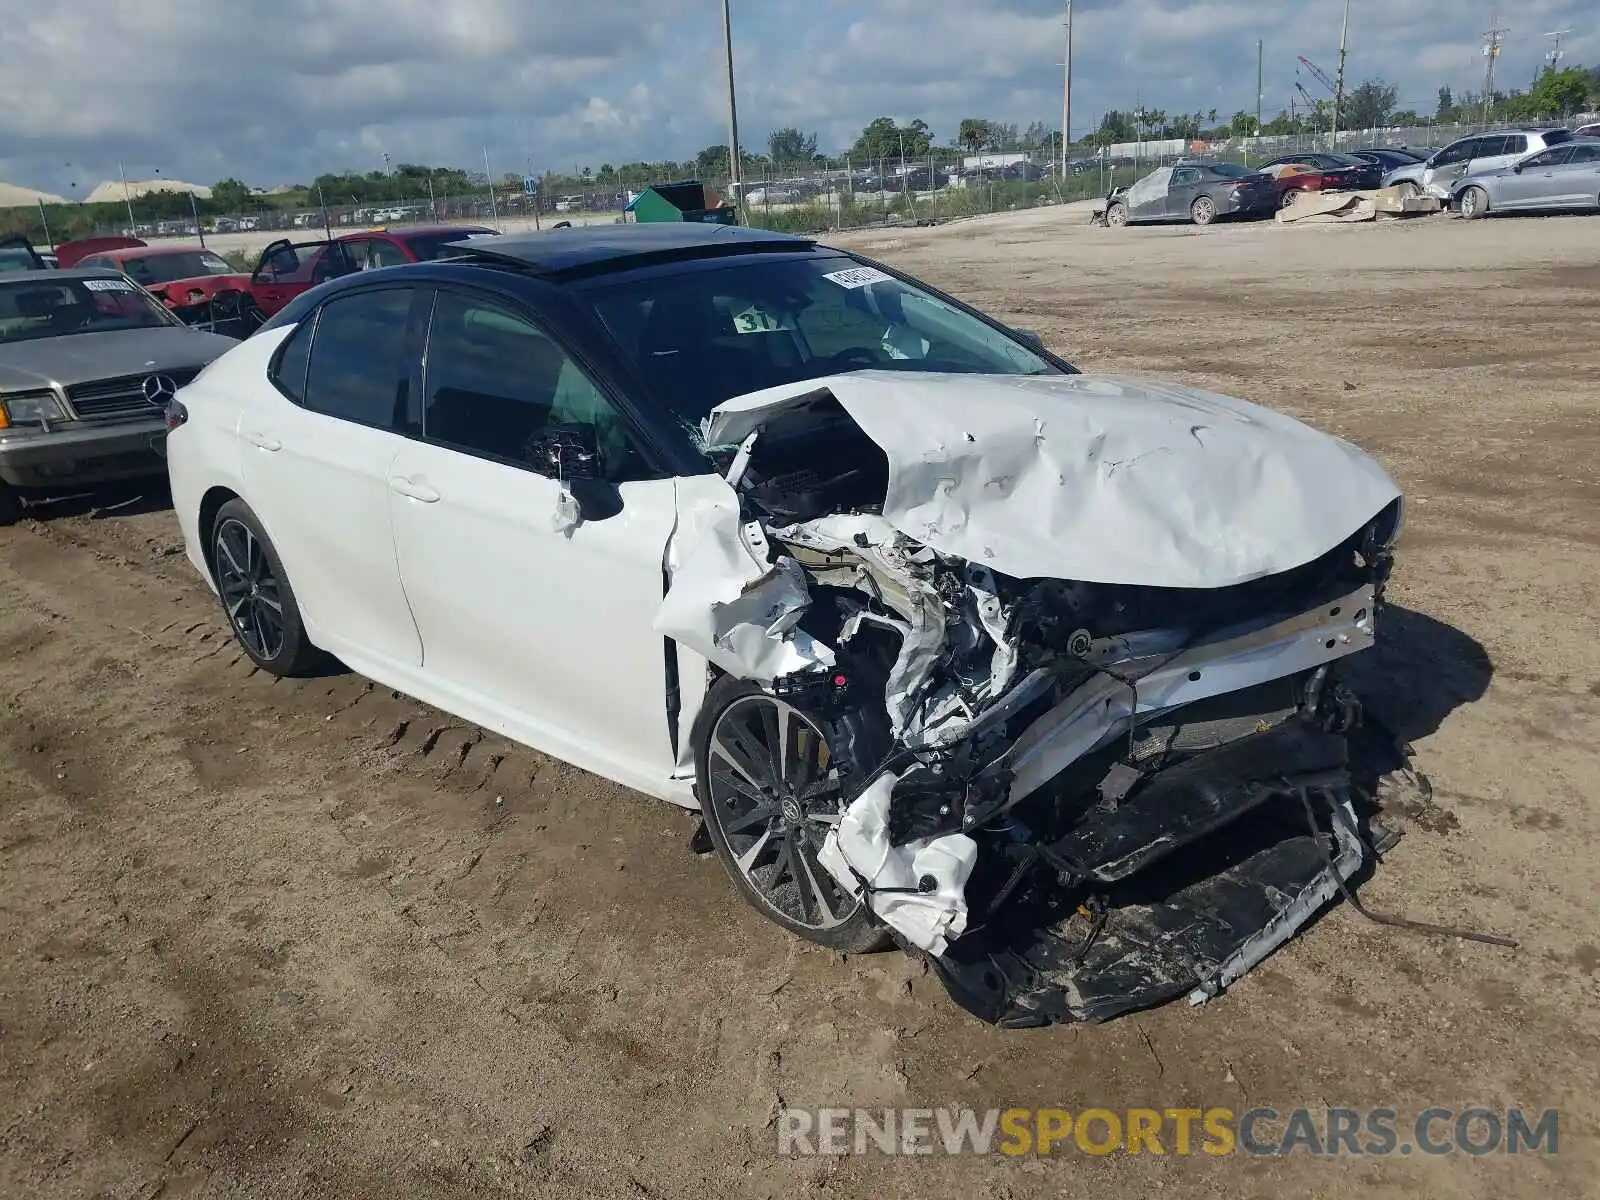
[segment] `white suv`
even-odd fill
[[[1455,140],[1424,162],[1390,171],[1383,179],[1383,187],[1400,186],[1412,194],[1429,194],[1441,200],[1448,199],[1453,183],[1467,174],[1507,166],[1524,156],[1571,139],[1574,135],[1566,129],[1510,129],[1477,134]]]

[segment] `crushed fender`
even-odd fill
[[[838,789],[817,861],[910,949],[929,956],[956,1000],[998,1024],[1100,1019],[1185,994],[1215,996],[1299,929],[1372,855],[1357,828],[1346,737],[1360,722],[1361,702],[1337,678],[1339,660],[1372,646],[1402,513],[1399,489],[1358,449],[1269,410],[1194,389],[1079,376],[1013,378],[864,371],[736,398],[712,412],[703,435],[728,484],[680,518],[670,585],[655,626],[720,669],[771,687],[804,710],[816,681],[844,685],[882,726],[888,757],[860,758],[853,735],[834,745]]]

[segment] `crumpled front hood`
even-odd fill
[[[860,371],[735,397],[712,412],[706,427],[708,445],[737,444],[783,411],[803,405],[825,388],[889,459],[889,485],[883,515],[901,532],[935,549],[1019,578],[1050,577],[1112,584],[1215,589],[1282,572],[1322,556],[1377,515],[1400,494],[1395,482],[1363,451],[1280,413],[1237,399],[1180,385],[1087,375],[1029,377]]]

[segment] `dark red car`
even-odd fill
[[[422,225],[366,230],[334,238],[297,242],[282,239],[266,246],[246,286],[262,316],[271,317],[301,293],[325,281],[358,271],[437,259],[452,252],[451,243],[471,235],[498,233],[488,227],[449,225]]]
[[[1286,205],[1293,202],[1296,193],[1305,191],[1374,189],[1380,186],[1384,170],[1381,165],[1364,161],[1353,156],[1328,152],[1299,152],[1280,156],[1261,165],[1258,170],[1276,177],[1279,189],[1280,204]]]
[[[139,244],[99,250],[76,258],[74,262],[61,264],[118,270],[156,297],[183,319],[191,320],[191,313],[207,307],[220,292],[239,294],[249,290],[250,276],[240,272],[214,252],[199,246],[179,245],[155,245]]]

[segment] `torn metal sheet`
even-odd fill
[[[652,628],[695,650],[712,663],[745,679],[770,680],[833,664],[833,652],[794,625],[809,600],[804,575],[790,559],[787,565],[770,563],[765,535],[760,526],[743,520],[732,488],[699,502],[674,537],[679,560]]]
[[[1267,408],[1185,386],[1083,375],[1021,377],[861,371],[735,397],[714,411],[705,428],[709,445],[738,445],[776,416],[828,392],[888,458],[890,483],[881,515],[901,532],[931,548],[1019,578],[1047,577],[1099,583],[1216,589],[1288,570],[1324,554],[1400,496],[1395,483],[1374,460],[1351,444]]]
[[[896,845],[891,842],[889,811],[892,793],[901,776],[889,770],[869,785],[831,828],[818,854],[818,861],[852,895],[866,894],[868,905],[886,923],[913,944],[935,955],[942,955],[951,941],[965,932],[968,912],[963,892],[979,853],[976,842],[962,834],[949,834]]]

